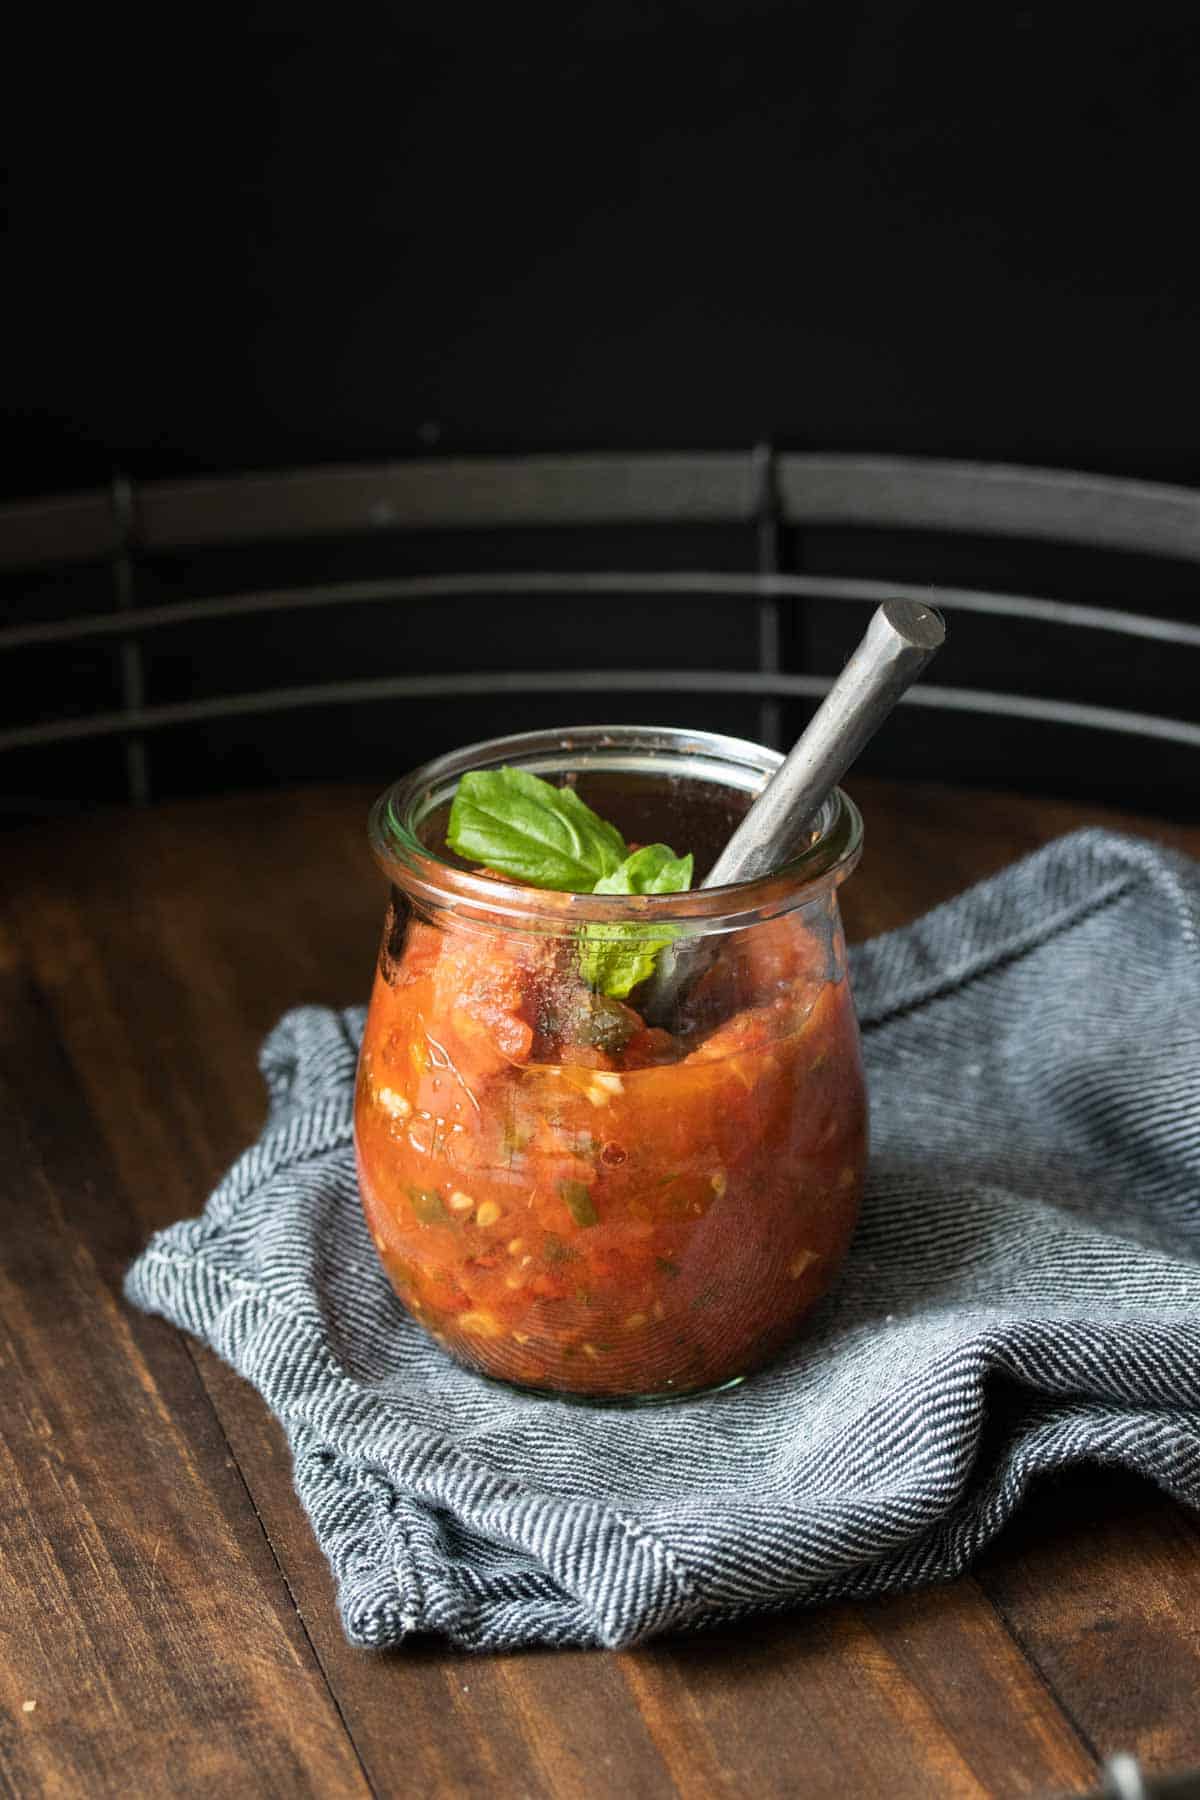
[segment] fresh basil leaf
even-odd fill
[[[503,768],[466,773],[460,780],[452,803],[446,842],[457,853],[534,887],[586,893],[623,866],[628,850],[620,832],[593,812],[571,787],[558,788],[525,770]]]
[[[678,858],[667,845],[657,843],[644,846],[627,856],[616,870],[596,882],[593,892],[600,894],[661,894],[687,891],[691,884],[694,862],[692,853]]]
[[[622,999],[653,973],[657,955],[677,934],[670,925],[658,925],[651,936],[641,924],[605,923],[584,927],[580,949],[581,973],[591,988],[608,997]],[[690,888],[694,863],[692,854],[677,858],[668,846],[654,843],[631,853],[615,871],[598,881],[593,891],[600,894],[655,894],[683,892]]]
[[[470,772],[459,779],[447,828],[447,844],[458,854],[532,886],[570,892],[627,895],[683,892],[691,888],[693,856],[678,857],[666,844],[650,844],[630,854],[619,831],[592,811],[572,788],[557,788],[527,771],[509,768]],[[670,926],[658,926],[649,937],[642,923],[615,923],[586,926],[581,933],[580,962],[584,979],[597,994],[620,1000],[653,973],[657,954],[677,935]]]

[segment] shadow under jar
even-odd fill
[[[535,733],[474,745],[425,766],[385,792],[371,814],[371,843],[392,890],[359,1066],[354,1129],[364,1212],[386,1274],[410,1313],[461,1363],[520,1387],[588,1398],[660,1399],[732,1384],[782,1350],[832,1280],[854,1231],[866,1159],[867,1111],[857,1024],[848,982],[836,889],[858,861],[862,821],[840,791],[827,802],[802,853],[766,878],[682,895],[607,897],[535,889],[473,871],[445,846],[452,792],[465,771],[512,766],[570,786],[632,844],[662,841],[695,854],[699,882],[780,758],[771,750],[714,734],[622,726]],[[588,945],[649,956],[705,939],[672,1031],[645,1024],[636,985],[623,1002],[594,993],[584,978]]]

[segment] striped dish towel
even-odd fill
[[[873,1161],[861,1226],[842,1277],[790,1354],[734,1391],[646,1410],[565,1405],[487,1385],[451,1363],[407,1318],[379,1271],[358,1206],[351,1139],[352,1090],[361,1013],[303,1009],[287,1014],[262,1050],[271,1108],[264,1132],[213,1194],[201,1216],[158,1234],[128,1272],[127,1296],[202,1337],[257,1387],[288,1433],[297,1487],[334,1573],[345,1630],[356,1644],[383,1646],[429,1630],[479,1650],[536,1644],[622,1646],[670,1628],[700,1627],[755,1612],[904,1589],[957,1575],[1001,1527],[1037,1474],[1083,1461],[1137,1470],[1186,1503],[1200,1503],[1200,867],[1135,840],[1087,831],[1061,840],[901,931],[859,947],[852,964],[873,1098]]]

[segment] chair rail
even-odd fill
[[[130,526],[137,548],[148,552],[345,532],[624,523],[748,523],[756,517],[762,494],[761,453],[745,452],[438,459],[131,484]],[[781,453],[772,460],[780,517],[786,525],[859,525],[1032,538],[1200,561],[1200,494],[1182,487],[1083,473],[945,460]],[[0,506],[0,568],[108,558],[129,541],[109,490],[85,492]]]
[[[783,528],[831,526],[1015,539],[1200,563],[1200,492],[1091,474],[931,459],[779,453],[763,444],[745,452],[436,459],[137,484],[118,477],[107,490],[0,506],[0,571],[108,561],[111,599],[108,608],[0,625],[0,654],[111,643],[121,708],[104,698],[95,711],[0,726],[0,754],[106,739],[123,743],[129,798],[149,798],[148,738],[174,727],[379,700],[572,694],[722,695],[754,699],[762,740],[781,743],[784,701],[818,699],[830,686],[827,675],[784,667],[783,609],[806,599],[864,605],[894,595],[935,602],[950,612],[1122,638],[1134,647],[1200,651],[1200,620],[967,586],[780,570]],[[296,682],[285,686],[153,702],[152,651],[176,627],[381,603],[482,600],[516,594],[571,598],[599,595],[721,600],[743,609],[754,668],[454,671]],[[700,569],[460,571],[265,586],[142,605],[138,585],[156,554],[306,541],[337,534],[377,540],[383,568],[396,532],[643,525],[731,525],[745,530],[745,572]],[[1152,708],[1090,703],[1084,685],[1075,699],[935,684],[913,689],[907,705],[935,711],[1026,721],[1200,750],[1200,724]],[[1096,700],[1122,699],[1109,685]]]

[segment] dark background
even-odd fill
[[[1199,277],[1194,253],[1198,34],[1191,9],[967,6],[892,0],[824,7],[707,0],[685,7],[613,1],[542,9],[244,7],[239,15],[50,17],[15,34],[8,60],[7,498],[104,484],[118,468],[138,479],[349,460],[527,450],[780,447],[964,456],[1200,483]],[[177,635],[154,650],[150,700],[391,667],[750,662],[745,634],[718,605],[651,621],[637,605],[598,617],[530,606],[472,619],[407,615],[401,634],[380,615]],[[381,775],[462,730],[441,707],[322,719],[160,734],[154,792],[336,773]],[[1010,546],[883,540],[853,547],[833,532],[783,547],[792,564],[1077,596],[1196,619],[1194,570],[1119,557],[1025,560]],[[1081,654],[1095,677],[1082,686],[1068,646],[964,625],[948,678],[1070,694],[1192,717],[1193,666],[1092,639]],[[1020,732],[972,734],[942,719],[899,726],[880,752],[901,768],[1071,790],[1098,778],[1116,795],[1116,758],[1076,733],[1066,752]],[[389,546],[390,568],[537,564],[748,566],[745,541],[712,533],[644,542],[610,535],[542,549],[499,541]],[[193,558],[146,571],[142,600],[269,581],[365,571],[354,545],[312,544],[282,560]],[[112,703],[112,651],[27,659],[4,709],[17,720]],[[835,668],[862,619],[813,607],[788,621],[789,667]],[[9,616],[42,618],[103,601],[81,572],[5,581]],[[68,799],[76,753],[11,761],[10,812]],[[755,708],[706,699],[657,710],[755,734]],[[91,775],[101,792],[121,792],[120,752],[98,749]],[[1166,803],[1191,807],[1200,779],[1178,760]],[[1155,800],[1140,770],[1117,797]]]
[[[9,492],[31,493],[103,481],[114,462],[140,476],[472,449],[739,445],[768,435],[791,447],[890,449],[1117,470],[1191,481],[1200,476],[1196,237],[1198,35],[1186,12],[1154,7],[961,5],[902,0],[826,5],[703,0],[685,7],[607,0],[542,9],[245,7],[237,24],[209,11],[138,25],[52,20],[28,67],[9,61],[11,147]]]

